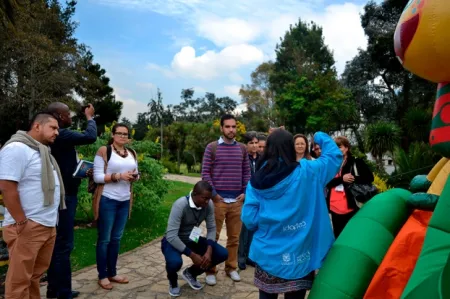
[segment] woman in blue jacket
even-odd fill
[[[247,187],[246,197],[241,216],[243,222],[248,229],[255,231],[250,250],[250,259],[256,263],[255,276],[255,285],[260,289],[260,299],[278,298],[278,294],[284,293],[286,299],[295,298],[304,298],[307,289],[311,288],[314,275],[314,270],[319,269],[334,240],[333,234],[323,190],[326,184],[336,175],[342,162],[343,156],[333,139],[326,134],[321,132],[315,133],[314,142],[322,148],[322,154],[317,160],[310,160],[302,159],[297,163],[292,134],[280,129],[273,132],[268,138],[264,154],[260,159],[260,166]]]

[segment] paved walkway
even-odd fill
[[[93,266],[83,269],[73,274],[73,289],[81,292],[79,299],[95,298],[128,299],[169,298],[168,291],[168,281],[166,277],[164,258],[160,249],[160,238],[150,243],[120,256],[118,263],[118,274],[124,274],[130,279],[130,283],[125,285],[114,284],[114,289],[110,291],[103,290],[97,284],[97,269]],[[236,283],[224,275],[223,264],[219,268],[219,273],[217,277],[218,282],[216,286],[212,287],[206,286],[202,291],[194,291],[180,278],[179,282],[182,292],[181,298],[211,298],[230,299],[239,298],[258,299],[258,291],[253,284],[253,275],[254,269],[250,267],[246,270],[241,272],[242,281]],[[222,232],[219,242],[225,245],[226,235],[225,228]],[[191,263],[189,258],[183,256],[184,262],[184,266],[188,267]],[[41,288],[42,298],[45,298],[46,286]],[[205,275],[199,277],[200,283],[204,283]]]
[[[178,181],[192,184],[196,184],[197,182],[201,180],[201,178],[199,177],[193,177],[181,175],[171,174],[166,174],[164,177],[164,179],[174,181]]]

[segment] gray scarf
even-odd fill
[[[49,147],[42,144],[38,142],[24,131],[17,131],[5,145],[5,146],[13,142],[18,142],[22,143],[39,152],[41,159],[41,178],[42,188],[44,195],[44,206],[54,205],[55,180],[53,170],[53,166],[57,173],[59,179],[60,185],[60,209],[65,209],[65,193],[64,186],[61,175],[59,167],[55,159],[50,153]]]

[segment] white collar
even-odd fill
[[[222,136],[221,136],[218,141],[218,144],[222,144],[225,143],[225,142]],[[235,144],[236,142],[236,141],[234,138],[233,141],[231,144]]]
[[[190,208],[193,208],[197,210],[202,210],[202,207],[197,207],[194,202],[192,198],[192,190],[189,195],[189,204]]]

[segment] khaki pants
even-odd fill
[[[224,221],[225,221],[227,232],[227,239],[226,248],[228,251],[228,258],[225,264],[225,272],[228,273],[237,269],[238,255],[238,251],[239,239],[242,223],[241,218],[242,202],[230,203],[229,204],[222,202],[218,203],[214,203],[215,209],[216,233],[216,241],[220,240],[219,239],[220,233],[222,229]],[[216,268],[212,268],[207,274],[216,274]]]
[[[48,268],[50,263],[56,236],[56,228],[52,227],[46,227],[30,220],[23,227],[10,225],[3,228],[3,234],[4,240],[7,244],[9,253],[9,266],[6,278],[5,289],[5,299],[40,299],[40,279],[43,274]]]

